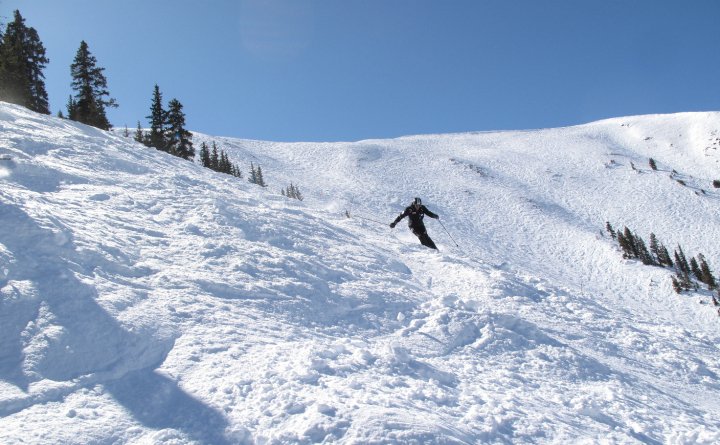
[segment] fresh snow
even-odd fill
[[[214,141],[240,166],[261,165],[268,189],[202,167],[143,146],[121,136],[0,103],[0,444],[66,444],[495,443],[578,443],[711,444],[720,442],[720,319],[707,291],[678,295],[671,289],[671,271],[626,260],[604,229],[607,220],[620,229],[625,225],[647,240],[652,231],[672,251],[679,243],[690,257],[703,252],[714,271],[720,271],[720,194],[711,183],[720,176],[719,112],[629,117],[558,129],[418,136],[347,143],[272,143],[194,134],[195,146]],[[387,226],[416,195],[442,219],[426,223],[441,252],[424,249],[402,221],[393,231]],[[291,182],[300,187],[304,201],[286,199],[279,192]],[[659,171],[649,169],[648,158],[656,159]]]

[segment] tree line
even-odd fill
[[[606,222],[606,230],[618,243],[624,258],[641,260],[643,264],[674,269],[675,273],[672,277],[672,284],[674,289],[678,294],[684,291],[698,290],[700,285],[705,285],[709,291],[720,291],[717,280],[704,255],[700,253],[695,257],[688,259],[683,249],[679,244],[671,256],[668,250],[655,234],[651,233],[649,239],[649,244],[644,241],[642,237],[625,226],[623,230],[615,230],[610,222]],[[720,307],[720,293],[713,295],[713,302]]]
[[[0,101],[21,105],[33,111],[50,115],[50,111],[43,71],[50,60],[36,30],[32,27],[27,26],[19,10],[14,10],[13,20],[0,30]],[[72,93],[67,100],[66,115],[60,110],[58,117],[65,118],[109,131],[112,127],[105,110],[119,105],[110,95],[104,71],[90,51],[88,44],[83,39],[70,67]],[[139,121],[133,138],[147,147],[152,147],[187,160],[193,160],[196,154],[192,139],[192,133],[186,129],[186,116],[181,102],[176,98],[171,99],[165,108],[160,87],[156,84],[153,91],[148,119],[150,129],[144,129]],[[218,149],[214,141],[212,150],[203,142],[200,151],[200,162],[204,167],[240,178],[244,177],[237,164],[231,162],[226,152]],[[251,163],[247,181],[267,188],[261,166]],[[303,200],[299,188],[292,184],[281,192],[285,197]]]

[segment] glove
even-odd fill
[[[433,218],[439,220],[440,219],[439,215],[438,215]]]
[[[395,228],[396,223],[392,222],[394,223],[390,223],[390,228]]]

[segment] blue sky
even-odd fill
[[[18,8],[28,24],[37,29],[51,60],[45,71],[52,112],[63,109],[71,92],[69,67],[82,39],[86,41],[107,76],[110,91],[121,106],[107,113],[115,127],[146,125],[153,87],[157,82],[167,101],[174,97],[184,104],[189,129],[215,135],[279,141],[335,141],[393,137],[412,134],[559,127],[624,115],[720,110],[720,0],[271,0],[217,1],[175,0],[0,0],[0,17],[5,23]]]

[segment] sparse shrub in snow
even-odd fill
[[[298,187],[294,185],[292,183],[285,189],[281,189],[281,194],[284,196],[302,201],[304,198]]]

